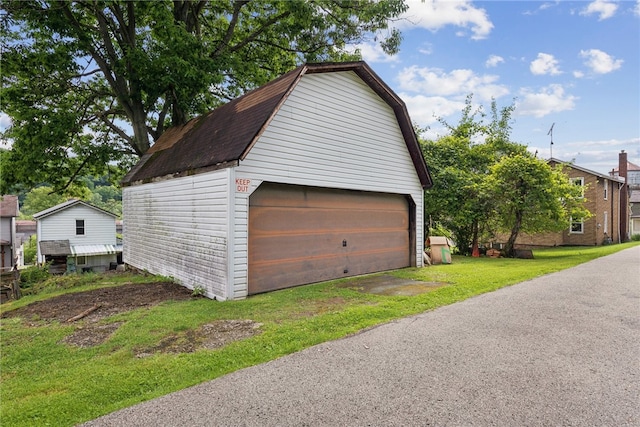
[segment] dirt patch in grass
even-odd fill
[[[102,323],[101,321],[111,316],[143,307],[150,307],[169,300],[185,300],[193,298],[191,290],[174,283],[162,283],[132,284],[89,291],[67,294],[36,302],[24,307],[2,313],[2,318],[21,317],[27,322],[50,323],[54,321],[76,325],[76,330],[61,341],[65,344],[83,348],[91,347],[105,342],[118,328],[123,322]],[[260,324],[249,320],[222,320],[206,324],[195,330],[191,330],[164,338],[159,344],[151,348],[141,350],[137,356],[142,357],[159,352],[172,353],[181,353],[192,352],[200,348],[213,349],[219,348],[231,342],[249,337],[259,333]]]
[[[123,323],[119,322],[106,324],[90,324],[78,327],[75,332],[63,339],[62,342],[66,344],[82,348],[88,348],[105,342],[118,328]]]
[[[139,350],[136,354],[137,357],[146,357],[158,352],[165,353],[190,353],[200,349],[215,349],[220,348],[232,342],[248,338],[257,334],[262,324],[249,320],[219,320],[202,326],[195,330],[189,330],[182,333],[169,336],[160,341],[160,343],[152,347]]]
[[[184,300],[192,298],[190,290],[174,283],[163,282],[161,283],[135,284],[127,284],[122,286],[102,288],[90,291],[65,294],[45,300],[36,302],[15,310],[4,312],[1,317],[21,317],[28,321],[38,320],[48,322],[58,321],[63,323],[91,309],[96,308],[81,319],[94,322],[121,312],[125,312],[144,307],[150,307],[168,300]]]
[[[339,286],[344,287],[351,288],[363,293],[369,293],[390,296],[414,296],[433,291],[449,284],[442,282],[426,282],[400,278],[389,275],[377,275],[373,276],[366,276],[362,278],[349,281]]]

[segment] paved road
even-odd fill
[[[95,426],[510,426],[640,426],[640,246],[560,272],[552,274],[429,312],[387,324],[345,339],[326,343],[268,363],[239,371],[218,379],[102,417],[86,425]]]

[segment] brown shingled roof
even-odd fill
[[[182,176],[237,165],[239,160],[244,159],[278,110],[304,74],[349,71],[353,71],[393,108],[410,154],[423,187],[428,188],[433,184],[422,154],[404,103],[369,67],[365,62],[357,62],[310,64],[303,65],[264,85],[200,117],[193,119],[183,126],[168,129],[123,179],[122,185],[130,185],[140,182],[147,182],[159,177]]]
[[[0,197],[0,217],[16,217],[19,215],[18,200],[18,196],[12,195],[4,195]]]

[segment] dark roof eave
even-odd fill
[[[139,180],[127,180],[123,179],[121,182],[121,187],[127,187],[139,185],[154,182],[158,182],[170,179],[195,175],[237,166],[239,165],[239,160],[231,160],[231,161],[219,163],[217,164],[183,171],[156,177],[152,177]]]

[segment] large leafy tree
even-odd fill
[[[31,185],[47,181],[58,192],[82,175],[103,173],[106,165],[115,160],[132,159],[143,154],[168,127],[183,124],[195,115],[202,113],[305,62],[353,59],[345,50],[346,45],[375,37],[389,54],[396,51],[400,41],[400,34],[388,28],[388,22],[406,10],[403,0],[304,0],[268,1],[232,0],[120,1],[80,0],[76,1],[19,0],[4,1],[1,32],[3,51],[2,80],[2,107],[12,120],[12,126],[2,135],[13,143],[2,183],[4,187],[19,183]]]
[[[480,235],[487,229],[494,201],[484,186],[485,181],[490,172],[490,167],[503,156],[527,151],[525,146],[510,142],[510,121],[513,105],[498,110],[496,102],[492,102],[488,123],[486,113],[481,109],[473,109],[472,96],[468,96],[459,122],[455,127],[441,120],[449,130],[450,134],[433,141],[425,140],[421,141],[423,153],[429,165],[435,186],[425,192],[425,211],[431,222],[431,229],[435,225],[439,225],[451,231],[459,251],[463,253],[471,253],[473,247],[477,246]]]
[[[591,214],[585,207],[586,200],[582,196],[582,188],[571,183],[567,175],[563,173],[561,167],[553,168],[546,162],[527,153],[503,157],[491,167],[491,171],[484,184],[488,195],[494,200],[492,219],[500,230],[508,232],[509,236],[504,251],[509,257],[515,254],[514,246],[519,233],[533,233],[565,230],[569,228],[570,218],[588,218]]]

